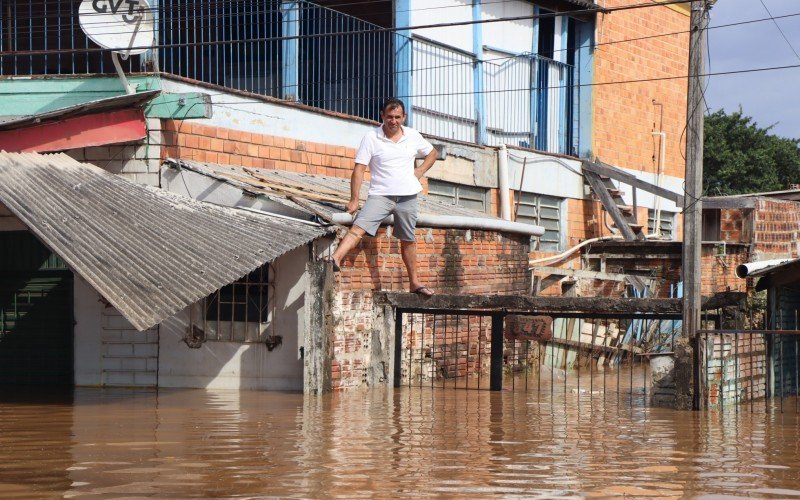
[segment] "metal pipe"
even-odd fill
[[[498,151],[498,183],[500,210],[500,216],[503,220],[510,221],[511,219],[508,170],[508,153],[505,144],[501,144]]]
[[[660,150],[659,161],[656,184],[658,188],[661,188],[663,180],[663,171],[665,159],[665,152],[666,132],[662,131],[658,132],[652,132],[652,136],[660,136],[661,139],[660,144]],[[654,228],[653,234],[660,236],[661,232],[660,228],[661,212],[661,205],[662,201],[660,196],[656,196],[655,204]]]
[[[736,267],[736,275],[740,278],[745,278],[761,270],[772,267],[795,260],[796,259],[776,259],[770,260],[752,262],[741,264]]]
[[[502,231],[533,236],[540,236],[544,234],[544,227],[506,220],[470,217],[466,216],[454,216],[442,215],[420,214],[417,221],[417,227],[472,229]],[[335,224],[351,225],[354,219],[352,215],[344,213],[333,213],[330,220]],[[389,215],[382,223],[389,225],[393,224],[393,216]]]

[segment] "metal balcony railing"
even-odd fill
[[[561,153],[574,153],[574,66],[533,55],[488,55],[480,62],[474,54],[417,36],[409,38],[337,11],[305,1],[274,1],[234,0],[215,2],[200,0],[161,0],[153,2],[159,49],[125,61],[123,67],[130,72],[155,69],[212,84],[301,102],[315,107],[375,120],[379,118],[379,103],[387,97],[399,94],[411,111],[413,126],[427,134],[469,142],[504,143]],[[78,2],[59,0],[32,2],[7,0],[0,14],[0,51],[35,51],[31,54],[0,56],[0,75],[75,74],[114,73],[109,54],[90,50],[97,47],[82,34],[77,17]],[[483,117],[475,106],[482,101]]]

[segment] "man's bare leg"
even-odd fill
[[[432,291],[424,286],[419,280],[416,265],[417,261],[416,257],[417,253],[417,248],[416,241],[401,241],[401,254],[406,267],[409,279],[409,285],[410,291],[415,292],[425,287],[429,293],[421,293],[424,295],[431,295]]]
[[[335,252],[333,253],[332,258],[336,266],[340,266],[341,262],[345,255],[357,245],[365,233],[365,230],[359,226],[353,225],[340,242]]]

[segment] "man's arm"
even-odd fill
[[[423,161],[419,166],[415,168],[415,174],[418,179],[421,179],[425,174],[433,165],[436,161],[438,157],[438,151],[434,148],[427,154]]]
[[[346,211],[351,214],[354,214],[359,208],[360,191],[363,180],[364,173],[366,169],[366,165],[356,163],[351,178],[351,197],[349,202],[346,207]]]

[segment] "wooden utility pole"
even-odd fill
[[[692,0],[691,5],[691,32],[690,36],[687,115],[684,214],[684,239],[682,259],[683,297],[683,314],[682,332],[685,339],[696,339],[701,320],[701,242],[702,238],[703,148],[704,107],[703,100],[703,83],[706,29],[708,25],[708,8],[711,2],[707,0]],[[693,386],[697,388],[698,376],[697,363],[693,363],[692,377],[677,377],[691,380]],[[699,391],[694,390],[692,404],[695,409],[699,409]],[[697,359],[697,343],[695,343],[695,359]],[[676,387],[678,393],[684,392],[680,388]]]

